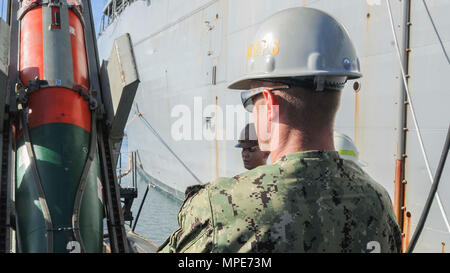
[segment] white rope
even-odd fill
[[[430,182],[433,183],[433,175],[431,170],[426,152],[424,146],[422,137],[417,120],[414,108],[412,99],[410,95],[408,84],[406,78],[406,74],[403,67],[401,55],[396,33],[394,25],[393,17],[389,0],[386,0],[386,2],[390,18],[391,28],[393,35],[398,58],[400,65],[402,76],[403,81],[405,88],[413,121],[417,131],[417,134],[421,150],[425,163]],[[450,234],[450,225],[440,198],[439,193],[436,193],[436,197],[440,210],[448,231]]]

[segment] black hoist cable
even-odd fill
[[[436,193],[438,188],[441,176],[445,165],[449,150],[450,144],[450,124],[449,126],[447,136],[442,153],[438,167],[435,175],[434,180],[425,205],[424,209],[420,218],[416,229],[408,247],[406,253],[412,253],[423,229]]]

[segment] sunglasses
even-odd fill
[[[265,87],[261,87],[248,90],[241,93],[241,98],[244,108],[249,112],[253,112],[254,103],[253,100],[257,95],[261,94],[266,91],[268,92],[280,90],[288,89],[291,87],[288,85],[280,85],[282,86]]]

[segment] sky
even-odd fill
[[[107,1],[105,0],[91,0],[92,11],[94,19],[96,31],[97,34],[99,31],[102,15],[102,11]]]
[[[105,3],[106,5],[107,0],[90,0],[91,2],[92,10],[95,23],[96,33],[98,33],[99,32],[102,15],[102,13]],[[7,5],[7,1],[5,0],[0,0],[0,18],[4,19],[6,22]]]

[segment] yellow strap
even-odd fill
[[[351,150],[339,150],[338,153],[342,155],[354,156],[355,157],[357,156],[355,152]]]

